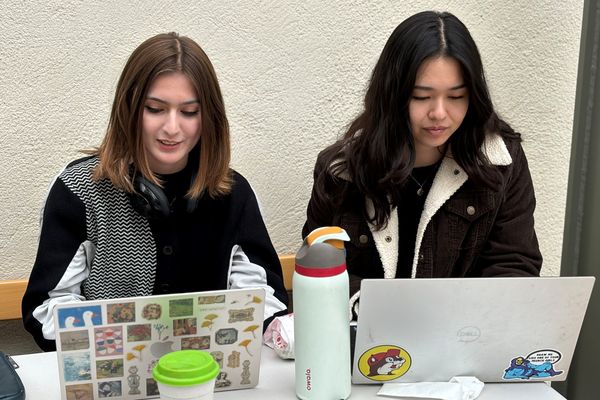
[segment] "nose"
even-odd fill
[[[443,120],[446,116],[447,115],[446,106],[445,102],[443,98],[438,98],[440,99],[435,99],[435,100],[432,104],[430,109],[428,115],[429,118],[434,121],[438,121]]]
[[[177,110],[172,110],[167,113],[167,114],[164,126],[163,128],[165,132],[169,135],[174,135],[178,133],[180,129],[179,120],[179,116]]]

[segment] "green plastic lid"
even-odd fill
[[[218,364],[209,353],[201,350],[179,350],[167,354],[161,357],[152,372],[154,379],[158,382],[174,386],[189,386],[204,383],[213,379],[218,375],[220,369]]]

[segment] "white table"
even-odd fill
[[[263,347],[261,365],[260,382],[256,388],[244,390],[221,392],[215,393],[215,400],[240,399],[250,400],[254,399],[267,400],[294,399],[294,361],[280,360],[270,348]],[[25,387],[27,400],[60,400],[59,382],[56,353],[50,352],[16,356],[12,356],[20,367],[17,371]],[[528,400],[532,399],[541,400],[564,400],[564,397],[543,382],[530,382],[526,383],[506,383],[486,384],[478,400]],[[369,399],[378,398],[376,394],[380,385],[353,385],[351,399]],[[390,399],[387,397],[378,397],[382,399]]]

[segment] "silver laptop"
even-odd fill
[[[255,288],[165,295],[81,302],[58,305],[53,314],[57,336],[56,340],[62,399],[96,399],[108,397],[116,397],[124,399],[159,398],[157,386],[152,376],[152,368],[161,356],[172,351],[182,349],[200,349],[210,352],[220,366],[221,371],[216,380],[215,391],[249,388],[258,385],[265,291],[261,288]]]
[[[556,380],[566,379],[595,278],[591,277],[548,277],[514,278],[381,279],[366,279],[362,281],[354,356],[352,381],[359,384],[397,382],[447,381],[454,376],[474,376],[485,382],[514,382]]]

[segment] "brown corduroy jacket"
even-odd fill
[[[505,142],[498,134],[487,134],[483,149],[490,162],[500,168],[503,178],[499,191],[475,185],[460,166],[449,155],[443,158],[427,196],[415,239],[415,255],[412,267],[412,277],[481,277],[504,276],[538,276],[542,265],[542,259],[534,227],[535,196],[531,177],[526,158],[520,143],[516,141]],[[347,254],[347,266],[351,282],[351,295],[357,293],[362,278],[394,278],[396,273],[398,250],[398,210],[393,208],[387,226],[378,231],[364,218],[365,200],[351,194],[341,207],[318,206],[312,197],[307,210],[307,219],[302,232],[304,237],[316,227],[334,225],[339,226],[346,230],[351,240],[346,244]],[[324,160],[319,156],[315,169],[315,177],[325,170]],[[352,185],[349,179],[342,176],[340,185]],[[372,205],[367,200],[366,205],[367,213]]]

